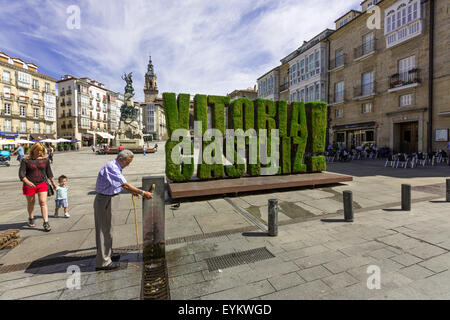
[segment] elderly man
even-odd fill
[[[94,203],[94,211],[96,234],[97,255],[96,258],[96,270],[111,270],[119,268],[119,264],[113,262],[111,258],[112,254],[112,214],[118,211],[119,205],[119,193],[124,189],[136,196],[142,196],[147,199],[152,199],[152,193],[144,191],[137,188],[128,183],[122,174],[122,170],[132,162],[134,155],[130,150],[123,150],[118,155],[116,159],[109,162],[100,169],[96,184],[96,190],[97,194]]]

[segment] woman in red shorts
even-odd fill
[[[37,143],[31,147],[29,153],[29,157],[24,158],[19,169],[19,177],[23,183],[23,193],[26,197],[29,217],[28,225],[31,227],[35,227],[33,214],[35,202],[35,196],[37,193],[42,215],[44,222],[43,226],[45,231],[50,232],[51,228],[48,221],[47,195],[48,189],[46,181],[48,177],[56,191],[57,187],[54,181],[49,159],[47,159],[45,147],[39,143]]]

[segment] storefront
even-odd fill
[[[83,133],[82,136],[82,145],[85,146],[92,146],[94,143],[94,136],[91,134],[87,133]]]
[[[7,132],[0,132],[0,140],[4,140],[11,141],[12,143],[18,138],[18,134],[17,133]]]
[[[5,144],[0,144],[0,149],[5,150],[10,150],[10,148],[14,145],[14,141],[18,138],[18,134],[17,133],[5,132],[0,132],[0,140],[5,141],[11,142],[11,145]]]
[[[338,145],[348,149],[352,147],[363,146],[366,144],[376,144],[376,122],[367,122],[363,123],[359,123],[353,124],[332,126],[333,134],[333,142],[337,142]]]

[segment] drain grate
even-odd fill
[[[216,257],[206,259],[209,271],[213,271],[221,269],[229,268],[235,266],[250,263],[272,258],[276,257],[269,251],[264,247],[235,253],[228,254]]]
[[[142,284],[142,300],[170,300],[170,292],[168,282],[168,274],[167,267],[165,259],[161,259],[158,261],[154,261],[151,263],[146,263],[144,267],[143,273]]]

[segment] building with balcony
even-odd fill
[[[114,136],[117,129],[120,117],[117,110],[121,106],[120,101],[123,103],[123,95],[121,101],[117,93],[105,88],[104,84],[86,77],[82,78],[77,78],[70,75],[65,75],[58,82],[59,101],[58,116],[58,125],[59,127],[58,136],[67,139],[77,139],[79,144],[85,146],[101,143],[108,143],[112,139],[106,138],[108,134]]]
[[[368,1],[361,2],[362,12],[352,10],[351,15],[344,15],[348,20],[342,24],[339,18],[336,22],[337,30],[328,36],[330,43],[330,61],[328,70],[330,74],[329,107],[329,138],[331,142],[341,143],[348,148],[369,143],[390,147],[395,152],[424,152],[444,145],[433,142],[429,133],[433,132],[430,118],[443,129],[448,129],[450,125],[449,117],[445,115],[440,118],[439,113],[443,114],[448,106],[449,83],[448,78],[450,61],[448,51],[449,19],[442,11],[447,10],[441,1],[398,0]],[[430,28],[435,29],[430,24],[430,2],[434,2],[441,9],[435,8],[435,24],[441,31],[434,30],[434,43],[442,42],[434,54],[434,71],[441,74],[439,89],[434,91],[435,103],[430,105],[430,41],[429,34]],[[377,4],[382,14],[381,29],[369,29],[366,22],[371,15],[366,12],[373,4]]]
[[[38,72],[38,66],[30,62],[26,62],[19,58],[12,57],[5,53],[0,52],[0,139],[15,140],[15,139],[38,140],[38,136],[42,138],[54,138],[57,136],[56,116],[56,79],[44,74]]]
[[[300,101],[306,102],[311,101],[327,101],[326,89],[327,85],[327,46],[326,37],[334,31],[330,29],[326,29],[310,40],[304,42],[302,46],[280,61],[289,63],[289,102]]]

